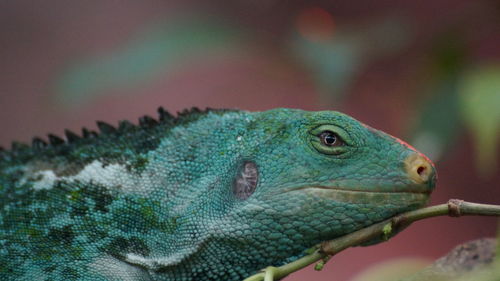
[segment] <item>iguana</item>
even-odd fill
[[[99,134],[84,128],[81,136],[66,130],[65,139],[49,134],[49,144],[37,137],[31,146],[14,143],[11,149],[0,152],[0,280],[240,280],[270,265],[278,266],[304,255],[306,249],[323,240],[338,237],[405,211],[424,205],[435,185],[435,168],[427,158],[402,141],[361,123],[346,115],[331,111],[311,112],[293,109],[277,109],[261,112],[230,110],[187,110],[175,117],[160,108],[158,120],[144,115],[137,125],[122,120],[117,127],[98,121]]]

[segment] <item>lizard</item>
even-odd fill
[[[436,183],[435,165],[424,155],[403,141],[336,111],[308,111],[282,108],[259,112],[236,110],[197,109],[185,110],[174,116],[160,107],[158,119],[143,115],[137,124],[121,120],[116,127],[98,120],[98,132],[83,128],[81,136],[66,129],[64,139],[49,133],[48,142],[40,138],[34,138],[31,146],[14,142],[12,148],[0,150],[0,280],[241,280],[269,265],[278,266],[305,255],[305,250],[322,241],[346,234],[393,216],[425,205]]]

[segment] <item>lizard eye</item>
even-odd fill
[[[330,131],[323,131],[319,136],[320,139],[323,145],[330,147],[343,146],[344,144],[343,140],[335,133],[334,133]]]
[[[315,128],[310,131],[310,142],[313,147],[319,152],[323,154],[332,155],[339,155],[344,153],[348,151],[350,146],[349,143],[351,140],[349,135],[346,130],[338,126],[330,124],[325,124]]]

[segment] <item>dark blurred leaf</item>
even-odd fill
[[[303,64],[323,95],[321,102],[332,104],[341,99],[355,79],[357,74],[373,59],[392,54],[406,45],[413,35],[407,23],[397,18],[388,17],[362,26],[338,26],[331,37],[320,41],[312,41],[306,36],[296,32],[290,46],[293,55]]]
[[[440,81],[430,92],[430,98],[422,107],[417,127],[412,131],[416,132],[413,137],[412,144],[417,148],[430,157],[433,161],[437,161],[455,141],[458,135],[461,124],[459,110],[459,104],[457,92],[457,77],[450,77],[449,79]]]
[[[446,33],[439,36],[435,45],[432,51],[433,60],[435,65],[435,67],[440,74],[440,76],[451,76],[459,74],[464,68],[466,64],[467,50],[461,34],[461,30],[451,30]]]
[[[465,66],[466,60],[466,50],[461,35],[455,31],[452,30],[438,37],[431,51],[431,64],[425,74],[433,79],[423,81],[429,84],[421,86],[428,89],[426,93],[422,93],[419,97],[428,97],[421,105],[420,113],[416,125],[411,131],[414,132],[412,139],[412,144],[435,161],[439,160],[455,142],[459,134],[462,127],[460,114],[459,97],[458,93],[459,87],[460,74]]]

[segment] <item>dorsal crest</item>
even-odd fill
[[[119,121],[116,127],[108,123],[101,121],[96,122],[99,132],[93,131],[83,127],[80,135],[67,129],[65,131],[65,137],[60,137],[53,134],[48,134],[47,140],[37,137],[33,138],[31,146],[18,142],[12,142],[11,150],[6,150],[0,147],[0,158],[13,157],[31,151],[44,151],[52,148],[56,148],[86,142],[88,143],[90,139],[102,139],[108,137],[117,137],[121,135],[129,134],[134,132],[154,129],[161,125],[163,129],[168,129],[194,121],[211,112],[219,114],[234,110],[222,109],[212,109],[208,108],[201,110],[195,107],[178,112],[176,117],[167,111],[162,107],[158,107],[158,116],[156,119],[147,115],[138,118],[138,125],[134,124],[126,120]]]

